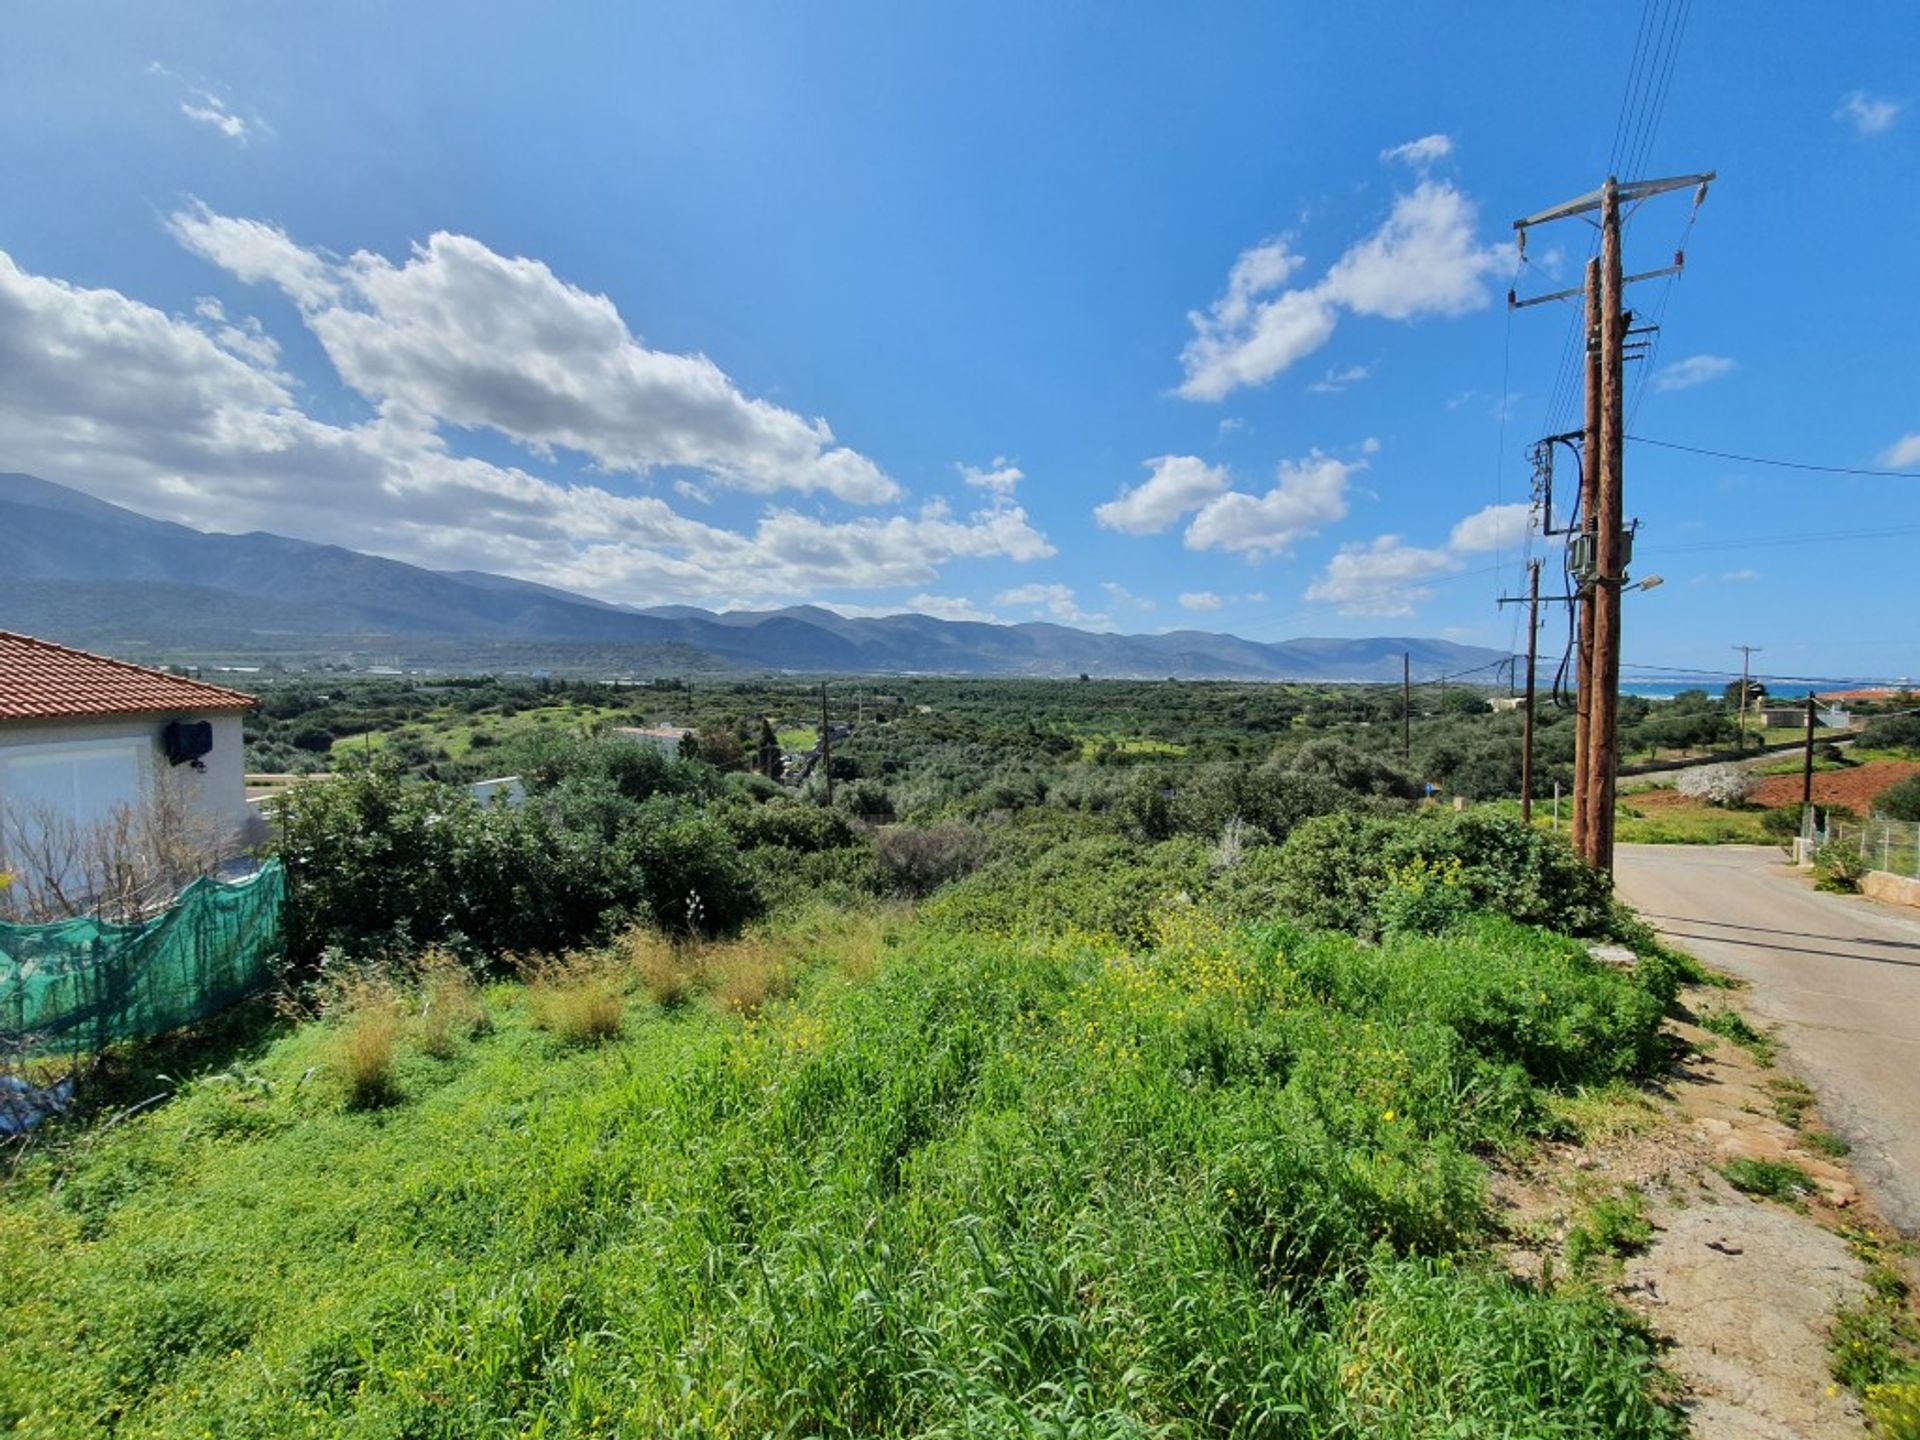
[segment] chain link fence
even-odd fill
[[[1809,860],[1823,844],[1846,843],[1856,847],[1869,868],[1905,877],[1920,878],[1920,822],[1894,820],[1878,815],[1859,819],[1830,818],[1816,807],[1803,818],[1802,853]]]

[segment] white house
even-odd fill
[[[0,862],[27,832],[52,817],[76,827],[96,826],[122,807],[138,812],[164,776],[183,804],[192,806],[214,834],[240,839],[252,815],[245,799],[242,715],[256,703],[250,695],[0,629]]]

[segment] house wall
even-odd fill
[[[156,774],[166,772],[182,786],[193,803],[236,841],[247,839],[251,812],[245,800],[242,718],[238,711],[8,723],[0,724],[0,812],[8,806],[8,759],[21,760],[87,751],[109,755],[116,750],[130,749],[139,770],[124,787],[133,790],[124,803],[138,804]],[[169,768],[160,739],[166,725],[173,720],[209,721],[213,732],[212,750],[202,759],[204,770],[196,771],[189,764]],[[103,775],[118,774],[110,759],[103,766]]]

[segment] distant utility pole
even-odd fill
[[[821,705],[821,760],[824,776],[825,804],[830,808],[833,802],[833,787],[831,745],[831,728],[828,709],[828,690],[826,682],[822,682],[820,687]]]
[[[1599,190],[1514,222],[1522,258],[1531,226],[1598,211],[1601,236],[1600,257],[1589,261],[1583,286],[1521,301],[1510,291],[1509,306],[1514,309],[1581,296],[1585,307],[1587,368],[1580,510],[1583,520],[1571,543],[1572,569],[1579,583],[1576,674],[1577,702],[1572,830],[1574,846],[1595,869],[1610,872],[1613,864],[1615,788],[1618,765],[1618,693],[1621,649],[1621,595],[1631,558],[1631,536],[1624,519],[1624,370],[1631,334],[1640,334],[1622,303],[1627,284],[1681,272],[1685,255],[1677,253],[1671,266],[1630,276],[1623,273],[1621,206],[1672,191],[1694,187],[1697,208],[1714,174],[1621,183],[1610,176]]]
[[[1761,651],[1763,647],[1736,644],[1730,647],[1743,652],[1743,666],[1740,697],[1739,726],[1736,741],[1736,752],[1743,752],[1745,747],[1746,718],[1751,686],[1750,675],[1750,654]]]
[[[1805,739],[1803,761],[1803,821],[1806,812],[1812,805],[1816,716],[1816,702],[1813,692],[1809,691],[1806,697],[1805,726]]]
[[[1411,757],[1411,693],[1410,670],[1410,652],[1403,652],[1403,760],[1410,765]]]
[[[1521,818],[1523,825],[1531,824],[1534,757],[1534,743],[1539,594],[1540,558],[1529,561],[1528,635],[1524,692],[1521,767]],[[1498,604],[1518,603],[1516,599],[1502,598]]]

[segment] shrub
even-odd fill
[[[1817,848],[1814,861],[1815,884],[1817,889],[1837,893],[1857,893],[1870,868],[1858,846],[1850,841],[1831,841]]]
[[[1787,845],[1801,834],[1802,822],[1802,807],[1796,804],[1770,807],[1761,814],[1759,821],[1761,831],[1768,838]]]
[[[603,957],[575,953],[553,960],[541,960],[528,967],[528,1001],[531,1023],[569,1045],[596,1045],[621,1034],[625,999],[618,971]]]
[[[979,867],[989,848],[986,834],[975,826],[955,822],[924,827],[889,826],[880,830],[874,840],[874,861],[880,883],[888,892],[920,898]]]
[[[836,793],[835,802],[837,807],[848,814],[873,822],[892,820],[895,816],[895,807],[886,789],[873,780],[857,780],[841,787]]]
[[[1675,788],[1680,795],[1719,806],[1730,807],[1744,803],[1757,782],[1749,771],[1729,764],[1717,764],[1687,770],[1678,777]]]
[[[1862,748],[1880,750],[1920,750],[1920,714],[1887,715],[1872,719],[1862,729],[1858,742]]]
[[[1415,798],[1421,793],[1418,783],[1387,761],[1337,740],[1319,739],[1309,742],[1293,754],[1288,766],[1294,773],[1327,779],[1356,794],[1408,799]]]
[[[1380,907],[1397,875],[1415,865],[1451,867],[1457,860],[1458,885],[1470,905],[1577,935],[1617,934],[1621,925],[1605,878],[1582,863],[1562,839],[1483,812],[1455,813],[1429,810],[1403,816],[1336,814],[1307,821],[1281,846],[1274,874],[1275,900],[1284,911],[1310,926],[1340,929],[1371,937],[1384,929]]]
[[[801,802],[782,795],[763,804],[744,804],[733,800],[710,811],[713,819],[727,831],[743,851],[764,846],[776,846],[804,854],[856,845],[861,839],[843,811]]]
[[[1873,803],[1873,811],[1892,820],[1904,822],[1920,822],[1920,775],[1914,775],[1900,781],[1879,795]]]
[[[1214,839],[1234,817],[1271,840],[1281,841],[1305,820],[1351,807],[1357,802],[1355,794],[1329,778],[1268,768],[1251,769],[1240,766],[1226,766],[1201,772],[1175,791],[1170,808],[1173,832]]]

